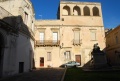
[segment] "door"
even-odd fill
[[[81,66],[81,55],[77,55],[75,56],[76,62],[80,63]]]
[[[24,71],[24,62],[19,62],[19,73],[23,73]]]
[[[40,67],[44,66],[44,57],[40,57]]]
[[[0,32],[0,77],[2,77],[3,69],[3,65],[4,53],[4,38],[2,34]]]
[[[0,44],[0,77],[2,77],[2,73],[3,65],[3,57],[2,50],[2,46]]]

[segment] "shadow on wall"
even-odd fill
[[[0,41],[3,41],[4,45],[0,44],[0,73],[3,73],[0,76],[3,76],[13,74],[25,72],[26,70],[28,71],[33,69],[34,67],[35,69],[35,62],[33,56],[34,58],[34,34],[32,30],[25,24],[24,24],[23,20],[21,16],[8,16],[10,17],[5,17],[2,19],[0,19],[0,26],[1,32],[0,30],[0,34],[4,38],[0,39]],[[10,51],[6,51],[5,46],[8,46],[8,50]],[[19,54],[22,52],[23,52],[23,54]],[[3,60],[3,59],[7,59],[8,60]],[[14,67],[13,64],[16,65]],[[16,70],[16,66],[18,66]],[[3,71],[7,71],[6,73]],[[26,40],[26,44],[25,42]],[[32,40],[32,44],[31,42]],[[5,31],[2,31],[3,30]],[[7,58],[8,57],[10,58]],[[21,59],[23,60],[20,60]]]

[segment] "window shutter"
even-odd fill
[[[53,33],[53,42],[56,43],[58,39],[58,33],[54,32]]]
[[[66,60],[70,60],[71,58],[71,56],[70,51],[67,51],[64,53],[65,57]]]
[[[44,33],[42,32],[40,32],[40,42],[43,42],[44,40]]]
[[[75,31],[74,34],[74,41],[75,43],[79,43],[80,38],[79,31]]]
[[[47,61],[51,61],[51,52],[47,52]]]

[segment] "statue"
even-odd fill
[[[100,51],[100,46],[99,48],[98,43],[96,43],[95,45],[94,43],[93,52],[94,53],[99,53]]]
[[[92,66],[95,68],[102,68],[106,66],[107,61],[106,60],[106,56],[104,52],[100,50],[100,46],[99,48],[98,43],[96,43],[95,45],[94,43],[93,50],[91,53],[92,55],[91,61],[92,59],[91,63],[92,61]]]
[[[94,43],[92,54],[104,54],[104,52],[100,50],[100,46],[99,48],[98,43],[96,43],[95,45]]]

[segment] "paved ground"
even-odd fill
[[[0,79],[0,81],[60,81],[65,70],[66,69],[60,68],[43,68],[41,69],[36,71],[25,73],[11,77],[7,78]]]

